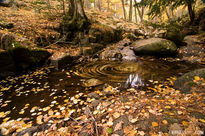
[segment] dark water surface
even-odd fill
[[[46,110],[44,111],[45,107],[48,107],[54,110],[59,111],[58,105],[62,105],[66,106],[73,103],[66,102],[63,100],[72,98],[74,95],[78,94],[83,95],[93,90],[82,86],[82,81],[92,78],[98,79],[106,83],[110,84],[114,86],[116,85],[137,87],[138,85],[142,85],[147,84],[151,80],[160,82],[171,76],[178,76],[182,74],[198,68],[203,67],[201,66],[188,64],[183,62],[168,62],[160,60],[149,61],[127,62],[100,61],[80,64],[72,68],[67,69],[63,70],[56,70],[52,68],[45,68],[37,70],[21,76],[15,77],[9,77],[5,80],[0,81],[0,112],[7,112],[7,116],[0,118],[0,125],[5,118],[14,119],[28,118],[28,122],[29,121],[35,120],[36,116],[43,114]],[[38,111],[31,112],[32,107],[38,107]]]

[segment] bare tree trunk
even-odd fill
[[[100,12],[101,10],[101,0],[98,0],[97,2],[97,6]]]
[[[193,0],[187,0],[187,5],[188,7],[189,17],[192,24],[195,18],[195,14],[193,6]]]
[[[137,14],[136,7],[134,8],[135,14],[135,18],[136,24],[138,22],[137,18]]]
[[[89,0],[84,0],[85,4],[85,8],[88,10],[89,8],[90,10],[91,4]]]
[[[66,13],[65,6],[65,2],[66,1],[62,0],[63,9],[63,13],[65,16]]]
[[[132,0],[130,0],[130,4],[129,15],[129,21],[132,22],[132,6],[133,8]]]
[[[64,20],[65,29],[68,31],[77,31],[81,30],[85,28],[89,25],[89,21],[84,11],[83,4],[82,0],[70,0],[69,6],[69,10],[67,16]]]
[[[126,19],[126,11],[125,7],[124,0],[121,0],[123,9],[124,17],[125,21]]]
[[[107,0],[107,11],[110,11],[110,0]]]
[[[95,10],[97,6],[96,1],[97,0],[94,0],[94,8]]]
[[[138,6],[136,7],[140,18],[140,21],[143,22],[145,20],[143,19],[144,13],[144,8],[143,6],[140,11],[140,8]]]

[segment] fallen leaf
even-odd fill
[[[158,123],[156,122],[152,122],[152,126],[155,127],[159,126],[158,125]]]
[[[107,128],[107,132],[110,134],[113,133],[113,129],[111,128]]]
[[[121,121],[118,123],[117,123],[114,129],[114,132],[122,129],[122,126],[123,122]]]
[[[163,124],[167,125],[168,124],[167,120],[163,120],[163,122],[162,120]]]
[[[186,121],[182,121],[182,123],[184,126],[188,126],[188,122]]]

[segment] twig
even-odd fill
[[[99,135],[97,127],[97,123],[94,117],[93,116],[91,111],[90,110],[89,106],[87,106],[86,109],[86,114],[89,115],[91,116],[89,117],[91,117],[93,122],[95,125],[96,132],[96,136],[100,136]]]

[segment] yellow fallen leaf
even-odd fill
[[[113,115],[114,118],[116,119],[120,117],[120,114],[117,112],[116,111]]]
[[[156,122],[152,122],[152,126],[155,127],[159,126],[158,125],[158,123]]]
[[[199,76],[195,76],[194,79],[196,80],[200,80],[200,77]]]
[[[205,120],[203,119],[199,119],[200,122],[205,123]]]
[[[4,118],[5,117],[5,113],[4,112],[0,112],[0,118]]]
[[[24,114],[25,111],[23,110],[24,111],[20,111],[19,114]]]
[[[182,123],[184,126],[188,126],[188,122],[186,121],[182,121]]]
[[[167,120],[163,120],[163,122],[162,120],[163,124],[167,125],[168,124]]]
[[[165,106],[165,109],[171,109],[171,107],[169,106]]]

